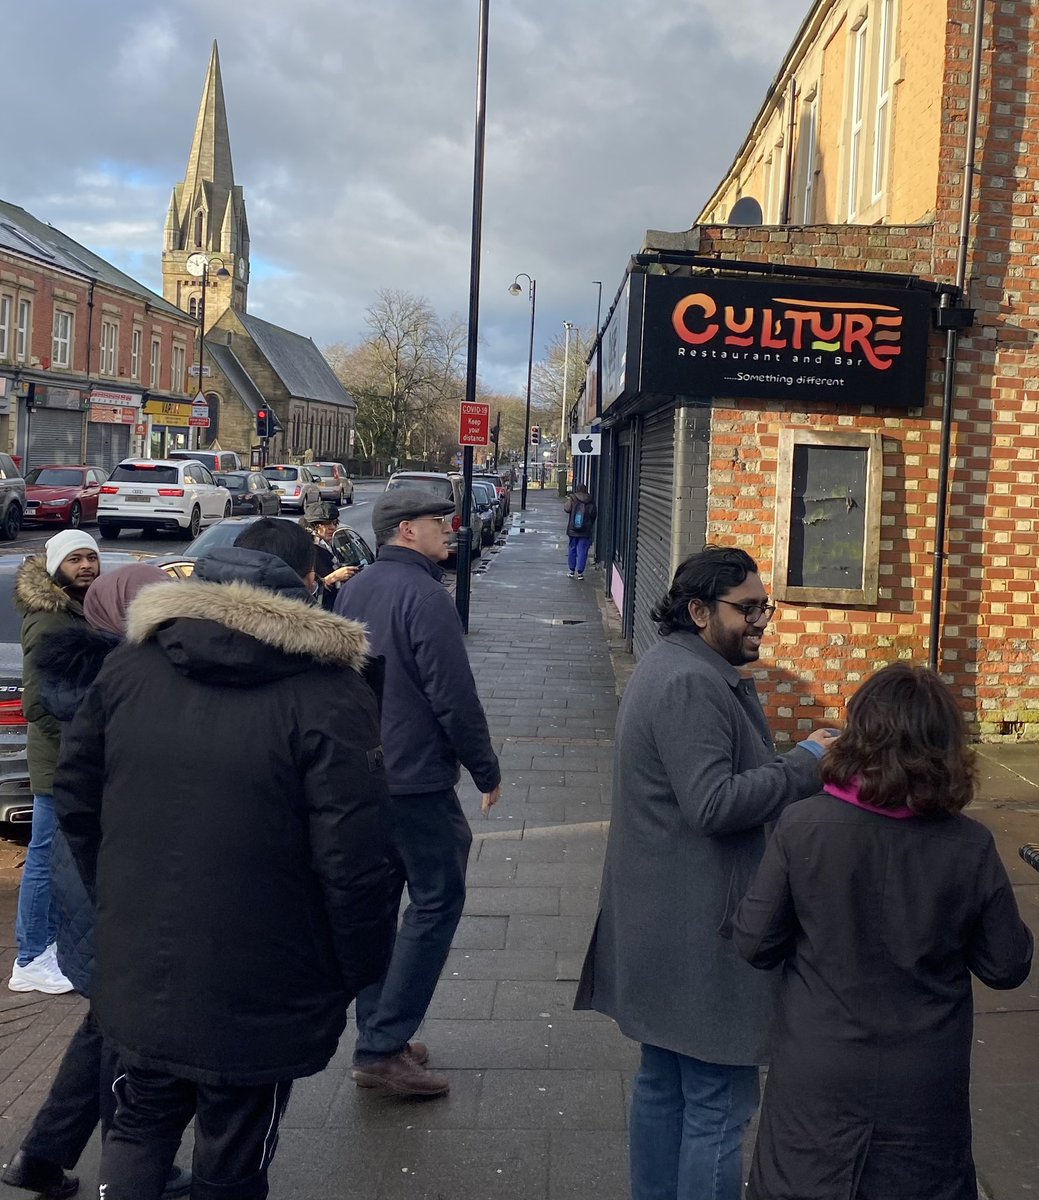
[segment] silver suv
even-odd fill
[[[451,521],[451,531],[448,544],[449,556],[444,565],[453,570],[457,563],[457,532],[462,526],[464,482],[461,474],[411,471],[399,471],[390,476],[386,486],[387,491],[402,487],[411,487],[432,493],[454,503],[455,511]],[[481,551],[481,532],[483,523],[474,498],[469,523],[471,530],[471,562],[479,559]]]
[[[0,540],[12,540],[17,537],[20,530],[26,505],[25,482],[21,472],[10,455],[0,452]]]

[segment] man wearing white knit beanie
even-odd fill
[[[23,682],[22,706],[28,722],[27,759],[34,800],[32,832],[21,879],[16,924],[18,954],[8,986],[13,991],[36,991],[51,995],[72,990],[72,985],[59,969],[55,953],[56,915],[51,910],[50,855],[55,823],[53,796],[53,776],[60,746],[60,724],[41,707],[36,662],[42,641],[68,626],[85,620],[81,602],[100,571],[99,551],[94,539],[80,529],[68,529],[47,540],[44,554],[27,558],[17,573],[14,602],[22,614]]]

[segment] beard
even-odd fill
[[[758,660],[760,656],[760,643],[763,632],[750,624],[740,631],[717,626],[713,628],[709,625],[703,632],[704,640],[732,666],[742,666]]]
[[[81,599],[97,577],[96,573],[90,574],[89,579],[85,573],[81,577],[79,571],[72,572],[63,567],[59,567],[54,578],[59,587],[76,599]]]

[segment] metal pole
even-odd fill
[[[465,398],[467,403],[475,403],[477,395],[477,369],[480,271],[486,115],[486,84],[489,8],[489,0],[481,0],[478,39],[477,92],[470,278],[467,369]],[[458,532],[456,563],[456,605],[464,631],[468,633],[471,584],[471,537],[473,447],[466,446],[463,453],[463,504],[462,525]]]
[[[958,330],[947,329],[942,421],[940,442],[933,572],[929,630],[928,665],[935,671],[939,666],[939,647],[942,625],[942,599],[952,433],[955,384],[955,371]],[[984,16],[984,0],[975,0],[974,34],[968,105],[959,237],[955,282],[961,297],[965,286],[976,155],[975,146],[977,131]]]
[[[534,348],[536,301],[536,280],[528,276],[529,284],[529,296],[531,311],[529,342],[524,433],[524,448],[523,471],[521,486],[521,511],[525,511],[527,505],[529,444],[532,379],[532,369]]]
[[[199,386],[197,390],[201,391],[203,379],[202,368],[205,324],[206,297],[208,281],[208,261],[203,266],[201,281],[201,297],[199,309],[199,323],[198,376]],[[192,448],[192,431],[189,425],[188,434],[188,449]]]
[[[596,336],[598,336],[601,317],[602,281],[593,281],[593,284],[597,286],[598,290],[596,326],[595,330]]]
[[[566,436],[569,358],[570,338],[573,323],[564,320],[565,338],[564,367],[559,441],[557,455],[557,466],[558,486],[561,495],[565,493],[565,489],[567,474],[567,449],[565,440]]]

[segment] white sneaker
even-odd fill
[[[569,578],[574,578],[575,576],[575,572],[571,570],[567,573]]]
[[[19,966],[16,960],[8,985],[9,990],[20,992],[37,991],[46,994],[63,994],[74,990],[74,986],[62,973],[57,963],[55,946],[51,945],[39,956],[24,966]]]

